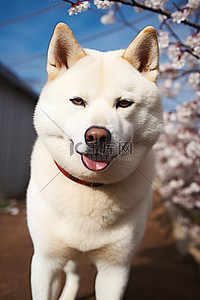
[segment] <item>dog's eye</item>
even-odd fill
[[[75,98],[70,99],[71,102],[76,105],[83,106],[85,107],[85,103],[83,99],[79,97],[75,97]]]
[[[116,108],[121,107],[121,108],[125,108],[130,106],[134,103],[132,101],[126,100],[119,100],[118,102],[117,100],[116,107]]]

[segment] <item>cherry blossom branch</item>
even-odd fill
[[[181,51],[184,51],[188,53],[194,57],[198,59],[200,59],[200,57],[198,56],[194,53],[192,48],[187,45],[185,45],[174,31],[171,26],[167,23],[167,20],[164,20],[162,24],[162,26],[160,26],[161,29],[164,24],[168,30],[171,34],[176,40],[180,47],[185,48]]]
[[[156,9],[158,8],[151,7],[133,0],[131,2],[127,0],[112,0],[112,2],[128,5],[133,7],[137,7],[144,10],[151,11],[151,12],[165,16],[167,19],[171,19],[173,17],[171,13],[164,10],[160,8]],[[195,23],[193,23],[185,19],[180,22],[184,24],[185,24],[198,30],[199,32],[200,30],[200,25]],[[72,5],[70,6],[76,6],[77,3],[81,3],[81,1],[74,2],[70,0],[61,0],[68,3]],[[111,2],[111,1],[108,0],[108,2]],[[102,3],[104,2],[103,0]]]
[[[127,5],[149,11],[163,16],[159,27],[158,34],[159,45],[162,53],[162,51],[167,51],[170,61],[169,63],[160,65],[161,73],[161,77],[164,81],[166,95],[178,95],[177,92],[179,89],[177,84],[175,93],[171,90],[175,87],[171,82],[184,76],[188,75],[188,83],[191,85],[192,89],[199,89],[200,78],[199,75],[199,70],[187,71],[189,72],[181,71],[179,70],[186,66],[189,69],[194,69],[193,66],[198,66],[196,59],[200,60],[200,32],[200,25],[187,21],[192,15],[197,22],[199,18],[198,12],[200,9],[200,3],[190,0],[180,8],[176,4],[168,10],[164,6],[166,1],[161,1],[153,0],[146,2],[147,1],[123,0],[112,0],[114,1],[106,0],[62,0],[72,5],[68,12],[70,16],[78,14],[91,8],[91,3],[93,2],[95,6],[99,9],[109,10],[108,13],[102,15],[101,19],[101,23],[106,24],[114,24],[117,20],[117,15],[123,23],[123,25],[128,27],[138,33],[138,28],[133,25],[128,21],[120,8],[119,4]],[[197,30],[187,37],[184,43],[171,26],[174,24],[183,24],[188,25]],[[161,29],[165,26],[167,30],[167,33]],[[171,41],[170,37],[174,37],[175,41]],[[167,75],[169,79],[167,82]]]
[[[153,12],[154,13],[160,14],[164,16],[168,19],[172,18],[171,13],[168,12],[161,9],[157,9],[152,7],[147,6],[141,3],[135,2],[137,1],[132,0],[132,2],[125,0],[113,0],[111,1],[127,5],[134,7],[136,7]],[[193,23],[187,20],[183,20],[182,23],[183,23],[200,31],[200,25]],[[63,0],[65,1],[67,0]]]
[[[199,69],[182,70],[176,70],[172,68],[170,68],[160,72],[160,77],[163,78],[169,78],[169,76],[171,80],[177,80],[181,77],[183,77],[189,75],[193,73],[199,73],[200,71]]]

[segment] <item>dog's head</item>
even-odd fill
[[[82,49],[69,28],[66,24],[61,23],[56,26],[49,48],[47,68],[49,79],[42,92],[35,113],[35,128],[55,161],[69,173],[81,179],[95,182],[108,183],[119,181],[123,179],[133,172],[143,157],[156,141],[160,133],[162,120],[162,108],[160,95],[155,83],[158,75],[159,57],[156,33],[154,27],[147,27],[138,35],[125,51],[121,50],[104,53],[92,50]]]

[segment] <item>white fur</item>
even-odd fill
[[[32,292],[34,300],[57,300],[60,292],[60,273],[63,268],[67,274],[67,282],[59,300],[74,300],[78,291],[79,279],[77,264],[87,260],[96,265],[98,272],[95,287],[97,300],[118,300],[122,299],[127,284],[131,258],[135,252],[142,238],[152,201],[152,184],[154,177],[154,158],[151,148],[157,139],[161,128],[162,118],[161,102],[159,93],[155,83],[147,79],[132,66],[122,55],[124,51],[119,51],[104,53],[91,50],[84,50],[86,55],[80,58],[67,70],[62,69],[56,78],[47,82],[41,94],[35,113],[34,123],[39,136],[33,151],[31,165],[31,176],[27,196],[28,227],[34,244],[34,254],[32,262]],[[123,153],[114,159],[108,168],[102,171],[96,172],[87,169],[81,161],[80,156],[76,151],[77,144],[81,152],[85,151],[87,147],[84,138],[86,130],[92,126],[103,126],[111,132],[111,142],[116,144],[123,140],[133,143],[133,153],[126,159],[127,153]],[[79,184],[65,177],[58,169],[53,160],[55,160],[71,174],[83,180],[105,184],[99,187],[90,187]],[[120,97],[134,101],[133,105],[129,107],[116,109],[113,102]],[[74,105],[68,99],[78,96],[87,101],[87,107]]]

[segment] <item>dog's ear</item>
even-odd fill
[[[151,26],[147,26],[143,31],[142,30],[125,51],[122,56],[125,59],[131,63],[133,67],[137,69],[140,72],[148,79],[154,82],[156,82],[157,77],[159,73],[159,51],[157,37],[155,29]]]
[[[47,69],[49,80],[53,80],[59,73],[62,70],[71,67],[77,60],[86,55],[84,51],[79,44],[73,34],[70,28],[64,23],[59,23],[56,27],[55,29],[49,46],[48,55]]]

